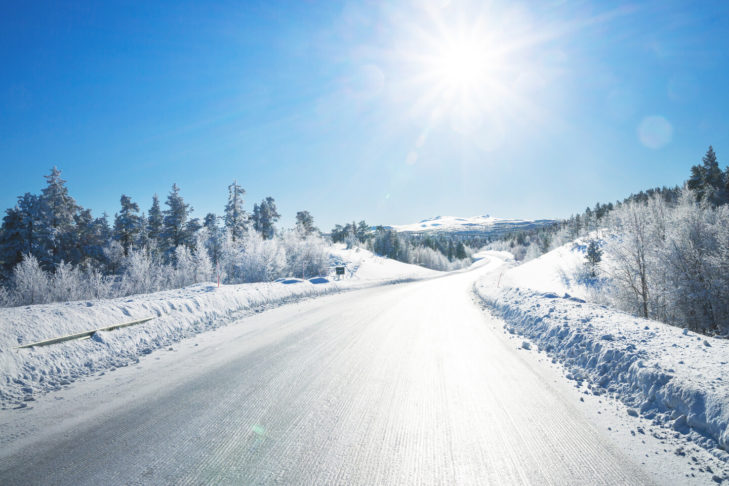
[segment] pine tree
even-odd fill
[[[39,198],[33,194],[27,193],[18,197],[18,204],[13,208],[7,209],[0,232],[0,276],[8,276],[13,267],[21,261],[24,254],[38,254],[39,232]]]
[[[42,190],[42,194],[39,199],[40,227],[40,263],[51,268],[62,261],[68,259],[67,250],[73,246],[74,230],[74,216],[79,209],[74,200],[68,193],[65,180],[61,178],[61,171],[54,166],[50,174],[46,176],[47,186]]]
[[[357,237],[361,242],[365,242],[370,236],[370,228],[368,224],[363,220],[358,223],[357,228]]]
[[[459,241],[456,246],[455,257],[456,259],[461,260],[465,259],[468,257],[467,256],[463,242]]]
[[[304,237],[314,232],[316,229],[313,224],[313,216],[307,211],[299,211],[296,215],[296,228],[299,233]]]
[[[586,259],[588,266],[590,270],[590,276],[594,278],[597,274],[597,267],[601,261],[603,252],[598,243],[597,240],[591,239],[588,244],[586,252]]]
[[[695,191],[697,201],[706,200],[716,206],[725,202],[727,198],[725,177],[720,168],[716,155],[712,146],[710,146],[702,159],[702,165],[693,166],[691,169],[691,175],[687,183],[688,188]]]
[[[205,217],[203,223],[203,230],[205,233],[205,246],[214,266],[219,262],[222,256],[223,248],[223,238],[224,236],[218,224],[218,217],[212,213],[208,213]]]
[[[162,241],[162,249],[169,259],[173,258],[175,248],[186,243],[188,238],[187,229],[187,222],[189,214],[193,209],[185,202],[179,193],[181,189],[174,183],[168,197],[166,203],[168,209],[164,210],[163,225],[162,231],[160,236]]]
[[[152,205],[148,213],[147,224],[147,234],[150,241],[157,245],[161,244],[161,238],[164,222],[163,215],[160,206],[158,195],[154,193]]]
[[[274,199],[271,197],[266,197],[261,203],[260,205],[254,203],[253,218],[254,229],[260,233],[264,239],[270,239],[273,237],[275,229],[273,224],[281,217],[277,210]]]
[[[234,181],[228,188],[228,201],[225,208],[224,222],[232,237],[233,241],[241,239],[247,230],[248,220],[248,216],[243,209],[245,190]]]
[[[124,251],[124,256],[128,256],[129,252],[133,245],[140,231],[141,218],[138,214],[139,210],[138,204],[133,202],[129,196],[122,195],[120,199],[121,207],[120,213],[115,216],[114,231],[114,238],[120,242]]]

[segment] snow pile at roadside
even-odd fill
[[[527,338],[564,365],[570,379],[574,379],[580,386],[584,383],[594,395],[608,394],[621,400],[630,407],[629,414],[639,414],[674,429],[676,434],[682,434],[727,460],[729,447],[729,379],[725,374],[729,360],[729,341],[700,335],[654,321],[638,318],[572,297],[515,288],[498,289],[486,278],[476,285],[475,290],[506,322],[507,330]],[[725,451],[716,449],[717,445]]]
[[[346,277],[361,281],[386,279],[402,281],[432,277],[443,273],[415,265],[377,256],[370,251],[359,248],[345,249],[343,244],[337,244],[332,251],[333,263],[337,265],[344,265],[346,269]]]
[[[58,389],[83,376],[137,362],[139,356],[169,345],[186,337],[227,324],[247,314],[302,298],[418,278],[427,278],[441,273],[378,257],[364,250],[346,250],[339,248],[333,250],[335,263],[344,263],[354,273],[337,282],[332,276],[304,280],[292,278],[266,283],[231,285],[198,284],[187,288],[106,300],[70,302],[0,309],[0,407],[21,406],[33,399],[34,394]],[[121,329],[93,334],[91,339],[69,341],[48,346],[23,349],[12,349],[20,345],[142,319],[154,315],[151,321]]]
[[[584,299],[588,298],[591,288],[590,282],[586,278],[585,268],[587,245],[587,240],[581,238],[557,248],[536,258],[511,269],[504,273],[501,286],[525,288],[545,292],[567,293]]]

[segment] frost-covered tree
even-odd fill
[[[309,278],[321,275],[326,275],[328,271],[328,254],[326,250],[326,244],[322,238],[316,234],[311,234],[307,235],[302,238],[302,233],[298,230],[285,232],[282,238],[282,242],[287,263],[287,269],[286,273],[302,278]]]
[[[225,225],[234,241],[243,237],[247,229],[248,223],[248,216],[243,208],[245,191],[241,186],[237,184],[237,180],[228,186],[228,201],[225,208],[224,221]]]
[[[110,232],[108,222],[105,215],[100,218],[94,218],[89,209],[81,209],[75,217],[76,236],[75,241],[76,244],[71,253],[69,262],[75,265],[81,265],[85,270],[91,267],[103,265],[105,261],[103,249],[109,238]]]
[[[163,242],[163,247],[165,252],[169,258],[174,258],[176,248],[187,243],[189,236],[189,229],[187,225],[189,215],[192,209],[184,200],[180,194],[180,188],[174,183],[168,197],[166,203],[168,209],[164,210],[163,227],[161,238]]]
[[[314,219],[312,215],[307,211],[298,211],[296,215],[296,228],[299,234],[304,238],[312,233],[316,231],[316,229],[314,226]]]
[[[254,205],[252,221],[253,220],[254,229],[262,235],[264,239],[272,239],[275,231],[274,224],[280,217],[274,200],[271,196],[267,197],[259,204]]]
[[[69,195],[65,180],[61,178],[61,171],[54,166],[50,174],[45,177],[47,183],[39,199],[39,223],[40,245],[39,257],[41,264],[52,268],[56,264],[68,259],[67,251],[70,246],[75,235],[74,228],[74,216],[78,209],[75,200]]]
[[[1,262],[0,274],[7,276],[11,272],[13,267],[22,260],[24,254],[37,254],[39,250],[39,201],[37,196],[27,193],[17,198],[19,203],[13,208],[7,209],[0,232],[0,264]]]
[[[217,265],[221,258],[223,241],[225,230],[220,228],[218,225],[218,218],[214,213],[209,213],[204,217],[202,232],[202,241],[214,266]]]
[[[721,204],[727,202],[727,198],[725,174],[720,169],[716,154],[712,146],[710,146],[702,159],[702,164],[691,167],[691,174],[687,184],[688,188],[694,191],[697,201],[706,200],[715,205]]]
[[[139,209],[138,203],[132,202],[130,197],[123,194],[120,199],[121,207],[120,212],[115,216],[114,229],[114,238],[121,243],[125,255],[126,257],[134,244],[141,230],[141,219],[138,213]]]
[[[160,205],[158,195],[154,194],[151,208],[149,210],[147,220],[147,238],[153,246],[158,247],[161,245],[161,237],[164,226],[164,217]]]
[[[620,237],[612,242],[611,251],[615,263],[612,276],[624,293],[626,301],[631,301],[636,312],[642,317],[649,318],[650,289],[649,280],[649,266],[653,260],[650,238],[650,214],[644,205],[632,202],[623,205],[613,216],[613,224]]]
[[[21,262],[15,266],[13,273],[13,283],[16,299],[19,305],[37,304],[47,302],[49,297],[49,283],[47,275],[40,266],[38,259],[30,254],[24,254]]]
[[[590,239],[587,246],[585,258],[589,271],[591,277],[597,277],[597,270],[602,258],[603,251],[600,247],[599,242],[595,239]]]

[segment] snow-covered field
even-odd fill
[[[729,383],[725,374],[729,361],[729,341],[700,335],[658,322],[639,318],[599,305],[585,302],[582,298],[587,290],[574,276],[584,262],[584,247],[578,242],[568,244],[520,266],[507,270],[499,277],[491,275],[480,281],[475,288],[478,295],[505,321],[509,332],[523,336],[525,348],[538,347],[564,366],[569,378],[595,395],[610,395],[627,404],[629,414],[644,417],[671,430],[672,434],[696,443],[710,450],[723,461],[729,461]]]
[[[337,247],[332,252],[332,263],[346,265],[346,277],[338,281],[331,276],[314,278],[304,281],[292,278],[269,283],[230,285],[200,284],[180,289],[107,300],[70,302],[0,309],[0,407],[22,407],[37,394],[58,389],[81,377],[137,362],[139,356],[169,345],[191,335],[229,324],[244,315],[299,299],[359,288],[439,275],[438,272],[376,256],[366,250]],[[151,321],[126,328],[94,334],[90,339],[69,341],[42,347],[14,349],[20,345],[141,319],[150,316],[155,317]]]

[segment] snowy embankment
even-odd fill
[[[543,292],[567,293],[580,298],[587,299],[590,293],[594,290],[586,279],[585,260],[587,245],[587,240],[581,238],[557,248],[534,259],[512,268],[504,273],[501,283],[501,287],[512,287],[527,288]]]
[[[729,381],[724,374],[729,361],[729,341],[700,335],[658,322],[639,318],[576,298],[562,292],[571,282],[562,277],[559,270],[574,264],[574,255],[562,260],[560,256],[568,246],[528,263],[506,271],[499,289],[492,274],[475,285],[476,293],[505,320],[507,329],[528,339],[564,366],[570,379],[575,380],[579,386],[585,385],[595,395],[607,394],[624,401],[631,415],[640,415],[669,427],[729,460],[729,419]],[[504,282],[529,281],[530,270],[534,273],[536,285],[543,291],[513,287],[504,287]],[[550,278],[557,292],[547,292]]]
[[[0,407],[22,406],[36,394],[58,389],[83,376],[137,362],[138,357],[198,333],[226,325],[247,314],[303,298],[413,279],[427,278],[441,273],[376,256],[364,250],[350,250],[336,249],[332,255],[334,263],[347,265],[347,275],[340,281],[322,277],[307,280],[283,279],[276,282],[234,285],[199,284],[181,289],[107,300],[69,302],[0,309]],[[69,341],[42,347],[15,349],[20,345],[145,318],[155,316],[151,321],[126,328],[94,334],[90,339]]]

